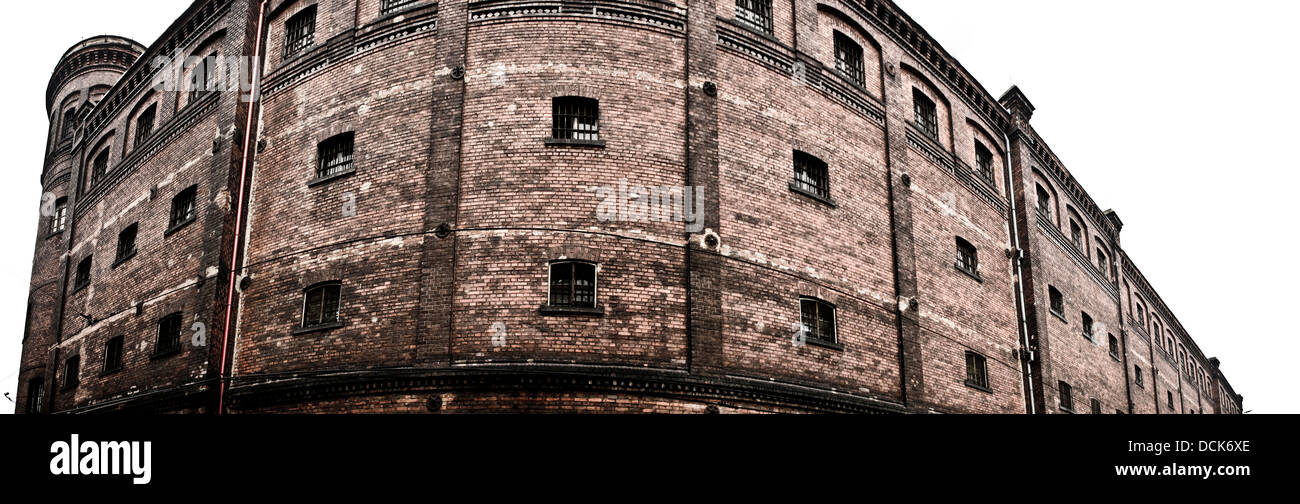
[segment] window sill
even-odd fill
[[[164,239],[175,233],[186,227],[190,224],[196,221],[196,217],[193,216],[170,227],[164,233]]]
[[[56,232],[50,233],[45,236],[44,239],[47,240],[63,235],[63,231],[58,231]]]
[[[300,335],[321,332],[325,332],[344,327],[344,323],[341,321],[337,322],[296,328],[293,332],[294,335]]]
[[[538,309],[542,315],[559,316],[587,316],[602,317],[606,314],[603,307],[596,307],[592,308],[586,307],[579,307],[559,306],[543,305]]]
[[[963,268],[956,264],[954,264],[955,269],[960,272],[972,278],[980,283],[983,283],[983,279],[979,275],[977,272],[972,272],[968,270]]]
[[[829,206],[832,208],[836,208],[837,206],[836,202],[832,199],[828,197],[822,197],[799,187],[795,182],[790,182],[789,187],[790,191],[813,199]]]
[[[1119,355],[1114,353],[1109,353],[1110,357],[1117,362],[1121,361]]]
[[[768,41],[776,43],[781,43],[771,32],[763,28],[753,24],[740,18],[732,18],[730,20],[733,25],[742,28],[755,35],[759,36]]]
[[[971,388],[984,392],[992,394],[993,392],[989,387],[977,384],[971,381],[965,381],[965,385]]]
[[[128,261],[137,255],[137,251],[132,251],[131,253],[123,257],[118,259],[111,265],[110,269],[116,269],[120,265]]]
[[[605,140],[587,140],[571,139],[549,138],[543,139],[543,143],[548,146],[562,146],[585,147],[603,148],[607,145]]]
[[[111,369],[107,369],[103,371],[98,375],[101,377],[106,377],[117,373],[125,369],[121,366]]]
[[[163,350],[154,353],[150,356],[150,360],[153,361],[165,359],[180,354],[182,350],[180,346],[176,346],[178,347]]]
[[[1048,309],[1050,310],[1048,311],[1054,316],[1064,323],[1069,324],[1069,322],[1065,317],[1064,315],[1053,310]]]
[[[1095,335],[1086,333],[1087,332],[1081,332],[1081,336],[1082,336],[1089,341],[1095,344],[1096,342]]]
[[[1066,406],[1059,406],[1058,409],[1062,412],[1070,414],[1076,414],[1076,413],[1073,409],[1065,407]]]
[[[844,351],[844,348],[842,344],[820,340],[814,339],[808,339],[804,342],[808,345],[816,346],[832,350],[840,351]]]
[[[87,288],[90,284],[88,282],[87,284],[75,286],[74,287],[70,294],[75,294]]]
[[[321,185],[356,174],[355,168],[338,173],[317,178],[307,182],[307,187],[313,187]]]

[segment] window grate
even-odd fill
[[[55,203],[55,207],[50,217],[49,232],[52,234],[63,232],[66,228],[67,214],[67,197],[57,199]]]
[[[418,0],[383,0],[381,6],[380,15],[383,16],[390,14],[404,7],[417,3]]]
[[[70,357],[65,361],[63,387],[68,388],[77,386],[79,383],[80,357],[81,356],[75,355]]]
[[[823,161],[811,155],[801,151],[794,151],[794,184],[798,190],[826,199],[830,199],[828,172],[828,165]]]
[[[861,46],[846,35],[836,30],[834,36],[836,69],[844,75],[850,82],[862,86],[864,78],[863,55],[863,50]]]
[[[132,224],[121,231],[119,235],[117,250],[116,261],[122,261],[136,254],[137,250],[136,245],[136,240],[138,229],[138,224]]]
[[[1052,286],[1049,286],[1049,296],[1050,310],[1059,315],[1064,315],[1064,307],[1063,296],[1061,292]]]
[[[41,378],[33,378],[28,383],[28,387],[25,408],[26,414],[37,414],[44,413],[44,402],[45,393],[44,380]]]
[[[772,34],[772,9],[771,0],[736,0],[736,19],[764,33]]]
[[[1119,346],[1118,339],[1112,334],[1108,334],[1109,353],[1112,358],[1119,358]]]
[[[332,282],[311,287],[305,291],[303,312],[302,327],[307,328],[338,323],[340,319],[339,314],[339,307],[341,296],[341,284],[337,282]]]
[[[1064,381],[1060,381],[1058,384],[1059,398],[1060,408],[1064,410],[1072,412],[1073,410],[1072,389],[1070,385]]]
[[[993,153],[981,142],[976,140],[975,144],[977,171],[981,178],[990,184],[994,184],[994,166],[993,168],[994,158]]]
[[[973,352],[966,352],[966,363],[967,373],[966,384],[985,389],[989,388],[987,372],[987,365],[985,357]]]
[[[553,139],[593,141],[599,140],[599,111],[598,100],[590,98],[568,96],[553,98]]]
[[[1037,185],[1037,209],[1039,213],[1050,220],[1052,216],[1051,199],[1051,195],[1041,185]]]
[[[217,77],[217,70],[216,66],[218,54],[214,52],[197,62],[191,74],[190,81],[190,88],[187,103],[193,103],[206,96],[217,91],[216,79]]]
[[[73,138],[76,127],[75,121],[76,111],[74,108],[65,112],[63,118],[61,136],[61,140],[65,141]]]
[[[78,263],[74,285],[74,290],[79,290],[88,286],[91,282],[92,256],[88,256]]]
[[[1082,330],[1083,336],[1091,340],[1094,338],[1094,333],[1093,320],[1090,315],[1085,312],[1081,312]]]
[[[110,155],[110,148],[106,148],[94,158],[92,165],[92,175],[91,184],[92,186],[102,181],[106,174]]]
[[[286,22],[285,29],[286,34],[284,50],[284,57],[287,58],[299,53],[310,47],[314,44],[314,34],[317,10],[317,6],[313,5],[304,9]]]
[[[956,267],[961,270],[978,277],[978,261],[977,250],[974,245],[957,236],[956,241],[957,256],[956,259]]]
[[[124,336],[119,336],[111,339],[105,344],[104,373],[108,373],[122,369],[123,363]]]
[[[579,262],[559,262],[551,264],[550,271],[550,278],[549,305],[555,307],[567,307],[596,308],[596,268],[594,264]]]
[[[136,133],[134,141],[134,148],[138,148],[146,142],[153,133],[153,129],[155,124],[157,105],[153,104],[143,111],[138,117],[136,121]]]
[[[917,88],[913,88],[914,119],[920,129],[932,138],[938,139],[938,128],[935,102],[931,100],[928,96]]]
[[[1135,377],[1135,383],[1139,388],[1144,388],[1144,380],[1142,368],[1140,366],[1134,365]]]
[[[182,313],[178,312],[169,315],[159,320],[155,354],[163,354],[180,350],[180,340],[183,323]]]
[[[197,186],[190,186],[176,195],[172,201],[169,228],[174,228],[190,221],[195,218],[195,203]]]
[[[327,139],[318,146],[318,153],[317,178],[322,179],[348,172],[353,171],[354,145],[354,134],[350,132]]]
[[[1082,229],[1078,223],[1071,218],[1070,223],[1071,241],[1078,249],[1084,249],[1083,236]]]
[[[806,339],[810,341],[818,341],[833,344],[837,342],[835,307],[826,302],[810,298],[802,298],[800,303],[801,309],[801,328]]]

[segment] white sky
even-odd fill
[[[1300,16],[1300,3],[1271,0],[1208,1],[1098,0],[1087,2],[1028,0],[895,0],[995,95],[1017,83],[1037,107],[1033,124],[1103,209],[1114,208],[1125,222],[1122,244],[1207,355],[1219,357],[1232,383],[1253,412],[1300,413],[1293,359],[1300,353],[1295,326],[1281,321],[1294,307],[1300,272],[1292,257],[1300,250],[1293,235],[1296,226],[1284,220],[1300,179],[1290,142],[1299,136],[1300,102],[1285,93],[1300,87],[1292,53],[1300,44],[1300,33],[1292,25]],[[32,23],[0,31],[0,46],[12,48],[8,67],[18,72],[0,83],[11,104],[8,119],[0,124],[13,176],[0,189],[0,236],[12,237],[11,248],[0,249],[0,329],[0,391],[14,395],[40,195],[39,179],[48,124],[44,103],[45,88],[55,63],[67,48],[84,38],[105,33],[130,37],[148,46],[190,4],[186,0],[64,0],[55,7],[62,13],[58,23]],[[12,1],[6,11],[10,19],[44,19],[51,5]],[[14,403],[0,397],[0,413],[13,412]]]

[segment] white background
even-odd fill
[[[1037,107],[1033,124],[1102,208],[1114,208],[1125,223],[1122,244],[1207,355],[1220,357],[1229,380],[1254,412],[1299,412],[1295,359],[1300,355],[1299,334],[1289,316],[1297,312],[1300,252],[1291,218],[1299,176],[1294,147],[1300,115],[1295,51],[1299,46],[1300,3],[1269,0],[1210,1],[1096,0],[1087,2],[1028,0],[896,0],[911,15],[997,97],[1012,84],[1018,84]],[[63,0],[56,2],[9,2],[4,10],[14,24],[0,33],[10,75],[0,80],[8,104],[1,130],[7,159],[5,184],[0,184],[0,231],[8,245],[0,250],[0,391],[14,396],[41,191],[39,181],[48,124],[43,95],[54,66],[67,47],[89,36],[114,33],[150,45],[190,3],[183,0]],[[0,397],[0,413],[13,412],[13,402]]]

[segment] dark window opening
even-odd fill
[[[287,58],[299,53],[310,47],[314,44],[314,34],[317,10],[317,5],[312,5],[297,13],[286,22],[285,29],[286,34],[284,50],[284,57]]]
[[[771,0],[736,0],[736,19],[745,23],[760,31],[768,34],[772,34],[772,15]]]
[[[1081,312],[1082,330],[1083,335],[1090,340],[1094,340],[1093,321],[1090,315],[1085,312]]]
[[[801,298],[800,302],[801,312],[801,329],[807,341],[813,341],[836,345],[837,339],[836,328],[835,307],[827,302],[811,298]]]
[[[1070,221],[1070,226],[1071,240],[1078,249],[1084,249],[1082,229],[1077,222],[1072,219]]]
[[[53,212],[50,217],[49,228],[49,233],[54,234],[62,232],[66,229],[67,217],[67,197],[59,198],[55,201],[55,206]]]
[[[1103,250],[1099,248],[1096,252],[1098,259],[1098,267],[1101,272],[1108,275],[1109,267],[1109,263],[1106,255]]]
[[[355,134],[351,132],[347,132],[327,139],[318,145],[318,161],[316,175],[318,180],[353,171],[354,149]]]
[[[218,91],[216,83],[217,73],[217,60],[218,54],[215,51],[206,57],[198,61],[192,71],[190,79],[190,87],[187,104],[196,102],[203,97],[211,93]]]
[[[1143,371],[1140,366],[1135,365],[1134,367],[1135,375],[1135,384],[1140,388],[1144,388],[1144,380]]]
[[[989,390],[989,384],[988,380],[986,358],[976,353],[967,351],[965,355],[966,359],[966,384],[973,387],[985,390]]]
[[[552,138],[560,140],[599,141],[599,104],[597,99],[573,96],[564,96],[552,98],[553,112],[553,125]]]
[[[65,360],[64,369],[64,374],[62,386],[66,388],[76,387],[79,383],[80,359],[80,355],[74,355]]]
[[[341,282],[330,282],[308,288],[304,293],[304,300],[302,322],[302,327],[306,328],[332,325],[340,322],[339,309],[341,294]]]
[[[935,102],[930,99],[927,95],[915,87],[913,91],[914,119],[920,129],[932,138],[938,139],[938,127]]]
[[[596,308],[597,278],[596,264],[583,262],[565,261],[552,263],[549,269],[549,306],[554,307],[579,308]]]
[[[835,30],[834,34],[835,58],[836,68],[846,79],[855,84],[861,86],[864,79],[863,50],[861,46],[845,34]]]
[[[91,283],[92,256],[88,255],[79,262],[77,268],[74,283],[74,291],[87,287]]]
[[[103,372],[106,374],[122,369],[123,365],[124,336],[118,336],[106,341],[104,353],[104,363]]]
[[[107,172],[110,154],[110,148],[105,148],[95,157],[92,163],[92,173],[91,184],[92,186],[102,181]]]
[[[1090,404],[1091,414],[1102,414],[1102,405],[1099,399],[1094,398],[1090,400]]]
[[[382,16],[387,15],[396,11],[403,7],[417,3],[418,0],[383,0],[381,6],[380,15]]]
[[[793,157],[794,161],[794,173],[793,184],[796,190],[824,199],[830,199],[828,173],[828,165],[820,159],[802,151],[794,151]]]
[[[978,253],[976,247],[961,237],[956,237],[956,267],[960,270],[978,278]]]
[[[1112,334],[1108,334],[1109,352],[1110,356],[1114,358],[1118,359],[1119,355],[1119,343],[1117,338]]]
[[[1170,409],[1174,407],[1174,399],[1171,391],[1167,391],[1167,405]]]
[[[1145,312],[1143,307],[1140,303],[1136,304],[1135,317],[1138,325],[1145,328]],[[1158,323],[1156,326],[1156,333],[1158,336]]]
[[[994,179],[994,167],[993,169],[994,158],[993,153],[981,142],[976,139],[975,144],[977,171],[982,178],[989,183],[993,183]]]
[[[76,117],[76,109],[72,109],[65,112],[61,127],[62,127],[60,139],[63,141],[71,140],[74,135],[76,127],[75,121]]]
[[[190,186],[179,193],[173,198],[170,215],[169,229],[174,229],[191,221],[195,218],[195,206],[197,186]]]
[[[137,148],[144,144],[150,137],[153,133],[154,129],[157,109],[157,105],[153,104],[144,110],[138,117],[136,121],[136,133],[134,141],[134,147]]]
[[[1037,193],[1037,209],[1040,214],[1050,219],[1052,216],[1052,206],[1050,193],[1039,184],[1036,191]]]
[[[138,224],[131,224],[119,233],[117,248],[116,262],[121,262],[135,255],[137,251],[136,240],[138,228]]]
[[[183,320],[182,313],[178,312],[163,317],[159,322],[154,355],[163,355],[181,351],[181,336],[183,324]]]
[[[29,380],[25,405],[25,412],[28,414],[37,414],[44,413],[44,403],[45,391],[43,378],[35,378]]]
[[[1072,390],[1070,385],[1063,381],[1058,381],[1058,387],[1060,408],[1068,412],[1073,412]]]
[[[1049,294],[1050,310],[1058,316],[1064,317],[1064,302],[1062,293],[1054,287],[1049,286]]]

